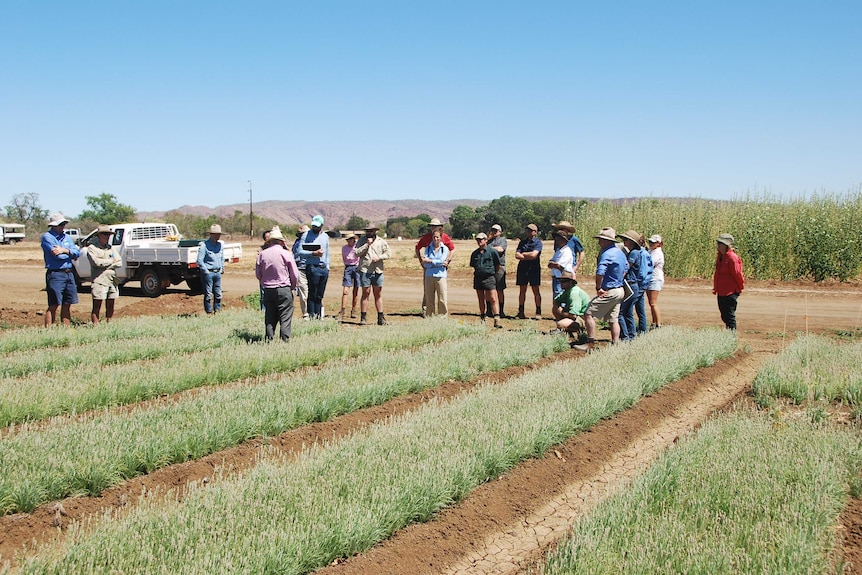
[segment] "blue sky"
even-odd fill
[[[186,204],[211,206],[248,202],[251,179],[254,200],[491,199],[507,194],[589,197],[686,196],[727,199],[753,193],[792,198],[815,192],[843,193],[862,185],[862,99],[862,1],[782,1],[422,1],[76,1],[4,0],[0,14],[0,206],[17,193],[38,193],[44,208],[74,216],[86,208],[85,196],[109,193],[140,210],[166,210]]]

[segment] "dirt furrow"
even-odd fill
[[[407,527],[369,551],[319,571],[320,575],[355,575],[416,573],[479,574],[501,574],[518,573],[540,558],[546,549],[565,534],[572,519],[615,491],[640,472],[664,449],[701,422],[709,413],[728,405],[745,394],[766,354],[738,352],[735,356],[671,384],[639,402],[636,406],[607,420],[551,450],[543,458],[526,462],[497,480],[480,487],[459,504],[445,510],[433,521]]]

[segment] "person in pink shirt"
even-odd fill
[[[344,265],[343,279],[342,283],[343,289],[341,308],[339,315],[339,320],[344,322],[347,302],[352,289],[352,302],[350,314],[350,318],[355,318],[359,294],[360,282],[360,274],[358,270],[359,258],[356,254],[355,248],[358,237],[354,233],[345,238],[346,244],[342,248],[341,252]]]
[[[275,226],[271,231],[264,248],[258,255],[255,270],[256,277],[264,291],[265,314],[265,341],[272,341],[274,337],[277,323],[280,328],[280,337],[282,341],[289,341],[292,330],[292,318],[294,313],[293,292],[299,282],[299,271],[292,253],[285,245],[283,236],[279,227]]]

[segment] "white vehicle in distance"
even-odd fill
[[[112,225],[113,233],[111,242],[120,254],[122,266],[117,269],[117,277],[121,285],[131,281],[139,281],[143,293],[150,297],[157,297],[168,287],[185,281],[193,292],[201,292],[202,284],[197,263],[198,247],[201,239],[182,239],[175,224],[162,223],[126,223]],[[91,266],[88,258],[83,254],[73,264],[78,285],[91,281]],[[238,263],[242,255],[242,245],[238,243],[221,242],[224,252],[225,263]],[[97,239],[95,230],[77,242],[82,249]]]

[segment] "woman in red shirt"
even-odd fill
[[[728,329],[736,329],[736,319],[735,315],[738,297],[744,288],[744,278],[742,268],[742,261],[732,248],[734,241],[733,236],[725,233],[720,235],[716,240],[717,252],[713,282],[713,294],[717,295],[718,305],[722,320]]]

